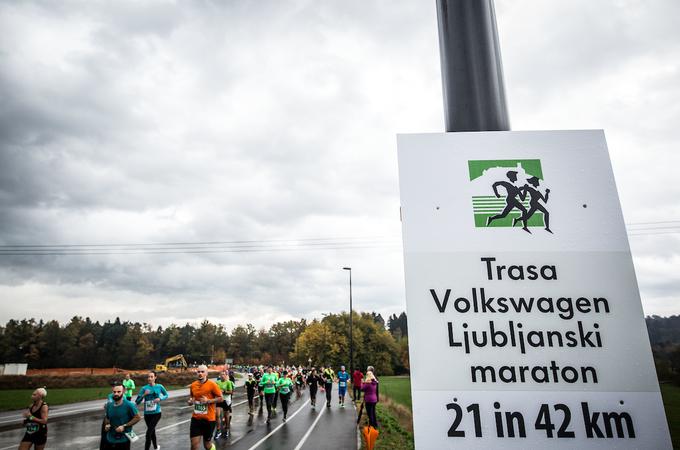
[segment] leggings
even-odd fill
[[[376,403],[374,402],[365,402],[366,413],[367,413],[369,421],[369,425],[372,426],[377,429],[376,408]]]
[[[288,402],[290,398],[291,393],[290,392],[287,394],[280,394],[280,397],[282,409],[284,414],[284,418],[286,418],[288,410]]]
[[[332,383],[327,383],[325,384],[326,400],[329,405],[330,404],[332,395]]]
[[[265,393],[265,399],[267,411],[268,416],[267,414],[268,420],[271,416],[271,414],[272,406],[275,395],[274,393]]]
[[[279,398],[279,392],[277,391],[274,395],[273,404],[273,408],[276,409],[278,400]]]
[[[353,384],[353,395],[354,401],[359,401],[361,398],[361,389],[360,385]]]
[[[161,413],[156,414],[145,414],[144,418],[147,428],[146,433],[145,450],[149,450],[152,443],[155,450],[157,447],[157,441],[155,431],[156,426],[161,418]]]
[[[315,405],[316,400],[317,390],[318,389],[316,385],[310,385],[310,394],[311,404],[314,405]]]

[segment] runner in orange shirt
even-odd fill
[[[202,365],[197,368],[197,380],[192,383],[190,387],[190,397],[188,400],[188,404],[193,406],[193,412],[191,420],[190,430],[191,450],[199,450],[201,441],[203,438],[203,447],[207,450],[214,450],[215,446],[212,442],[212,438],[216,423],[216,404],[223,401],[221,388],[213,381],[208,380],[208,371],[207,366]]]

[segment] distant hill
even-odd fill
[[[657,345],[680,344],[680,315],[670,316],[671,317],[649,316],[646,318],[646,322],[651,344],[653,346]]]

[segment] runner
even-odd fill
[[[295,384],[296,398],[298,399],[301,397],[301,393],[304,388],[305,384],[304,380],[304,376],[301,370],[298,370],[295,376]]]
[[[216,412],[216,404],[223,400],[221,391],[216,383],[208,379],[208,370],[206,365],[200,365],[197,369],[197,380],[192,383],[190,387],[190,396],[188,400],[188,404],[193,406],[193,412],[190,427],[190,434],[191,450],[199,450],[202,438],[204,450],[214,450],[215,446],[212,442],[212,436],[215,428]]]
[[[225,438],[229,437],[230,431],[230,425],[232,406],[232,396],[234,385],[232,381],[228,377],[227,370],[220,373],[220,377],[216,383],[222,391],[222,395],[223,401],[217,404],[217,415],[218,413],[217,428],[215,438],[223,437]]]
[[[361,388],[362,382],[364,375],[358,368],[352,373],[353,396],[353,400],[356,402],[361,400]]]
[[[148,384],[142,387],[139,392],[135,401],[138,406],[143,401],[144,420],[147,427],[145,445],[145,450],[149,450],[152,444],[154,449],[158,449],[155,429],[161,417],[161,407],[160,402],[167,399],[169,396],[163,385],[156,383],[156,375],[155,371],[150,371],[147,376]]]
[[[228,375],[229,380],[233,383],[236,383],[234,371],[228,363],[226,366],[226,368]]]
[[[275,391],[274,396],[272,402],[272,413],[275,418],[277,415],[277,406],[279,395],[278,391]],[[280,373],[281,369],[277,366],[273,373],[277,383],[280,377]]]
[[[267,417],[266,423],[269,424],[271,419],[272,413],[272,404],[276,390],[277,379],[273,372],[272,366],[267,366],[267,372],[262,376],[259,384],[263,387],[268,416]]]
[[[254,402],[255,392],[258,382],[254,378],[253,373],[248,373],[247,378],[245,385],[247,396],[249,408],[248,414],[251,416],[254,414]]]
[[[142,419],[134,403],[126,399],[124,395],[125,389],[121,382],[115,382],[112,387],[112,396],[113,402],[107,403],[105,423],[106,439],[103,447],[108,450],[120,449],[129,450],[131,445],[131,440],[137,440],[131,427]]]
[[[25,433],[19,446],[19,450],[29,450],[33,445],[36,450],[41,450],[45,447],[47,436],[48,404],[44,401],[47,393],[45,388],[37,388],[31,395],[32,403],[23,414],[24,420],[23,422],[26,429]]]
[[[326,395],[326,406],[329,407],[331,406],[332,388],[334,373],[331,367],[329,366],[323,370],[321,377],[324,379],[324,387]]]
[[[315,409],[316,403],[316,399],[317,391],[318,387],[321,382],[321,377],[317,373],[316,368],[312,368],[310,373],[307,376],[306,382],[310,388],[310,393],[311,407]]]
[[[127,373],[125,378],[123,381],[123,385],[125,388],[125,396],[128,401],[132,401],[132,397],[135,386],[134,380],[131,377],[130,373]]]
[[[280,394],[281,404],[284,416],[283,417],[283,422],[285,422],[287,417],[288,406],[288,402],[292,393],[292,389],[294,384],[291,379],[287,375],[288,373],[285,369],[282,373],[282,377],[277,381],[277,390]]]
[[[338,382],[338,386],[339,402],[340,407],[344,408],[344,402],[347,389],[347,382],[350,378],[350,374],[346,372],[344,364],[337,375]]]
[[[257,383],[258,396],[259,408],[258,415],[263,415],[264,395],[264,386],[259,383],[263,374],[262,368],[260,367],[255,371],[254,376],[255,380]]]

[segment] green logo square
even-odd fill
[[[516,160],[469,160],[468,164],[470,179],[472,186],[472,202],[475,227],[481,228],[494,227],[520,227],[525,231],[531,233],[528,227],[543,227],[547,231],[552,232],[549,227],[549,212],[546,206],[549,197],[550,189],[543,189],[541,183],[544,177],[540,159],[518,159]]]

